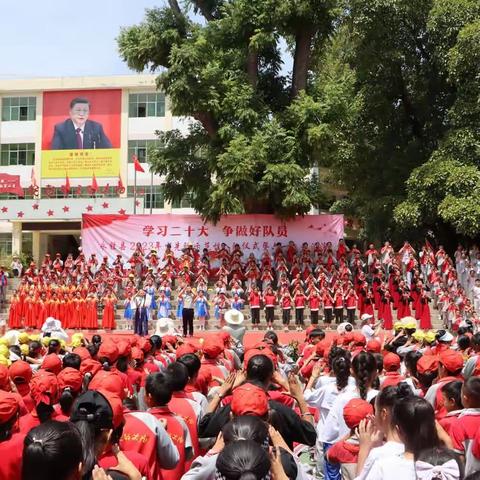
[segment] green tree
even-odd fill
[[[285,217],[307,213],[311,206],[325,201],[317,179],[311,175],[311,167],[315,165],[314,147],[306,138],[307,125],[299,122],[297,111],[311,96],[311,78],[315,55],[320,52],[334,28],[334,23],[340,13],[335,0],[257,0],[192,0],[183,8],[174,0],[169,0],[168,6],[147,10],[143,23],[122,30],[118,40],[121,56],[133,70],[161,70],[156,83],[167,94],[174,115],[187,116],[196,120],[186,136],[177,131],[157,132],[162,144],[150,157],[151,167],[155,173],[165,176],[165,197],[170,200],[177,200],[191,192],[193,207],[207,219],[216,221],[226,213],[266,212]],[[281,43],[287,44],[293,56],[293,71],[290,79],[281,74],[282,60]],[[203,22],[196,21],[192,12],[203,15]]]

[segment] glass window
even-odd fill
[[[2,121],[31,121],[36,119],[36,97],[2,97]]]
[[[31,232],[23,232],[22,235],[22,253],[28,255],[26,256],[32,255],[33,249],[33,233]]]
[[[129,140],[128,143],[128,162],[133,164],[133,155],[136,155],[140,163],[144,163],[148,161],[148,153],[149,149],[153,147],[158,146],[160,140]]]
[[[191,195],[192,194],[188,193],[179,201],[180,200],[174,200],[172,203],[172,208],[190,208],[192,207],[191,202]]]
[[[152,208],[155,209],[160,209],[164,208],[164,202],[163,189],[162,185],[155,185],[151,188],[150,186],[144,187],[145,189],[145,208],[148,209]]]
[[[135,118],[148,117],[161,117],[165,116],[165,95],[162,93],[145,93],[141,94],[129,94],[129,117]]]
[[[19,144],[2,144],[0,148],[0,165],[3,166],[30,165],[34,165],[35,153],[35,143],[21,143]]]
[[[12,254],[12,234],[10,233],[0,233],[0,257],[8,256]]]

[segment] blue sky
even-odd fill
[[[0,0],[0,79],[40,77],[111,75],[134,73],[121,61],[117,51],[116,39],[122,26],[130,26],[143,20],[145,9],[163,5],[166,0],[82,0],[78,2],[71,0]],[[286,63],[284,71],[291,69],[291,56],[284,55]]]
[[[162,5],[162,0],[82,0],[78,2],[70,0],[0,0],[0,78],[46,77],[67,76],[110,75],[132,73],[119,57],[115,39],[121,27],[135,24],[142,20],[145,8]]]

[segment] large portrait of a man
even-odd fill
[[[91,105],[89,101],[86,97],[75,97],[70,101],[69,118],[55,125],[51,146],[51,150],[80,149],[112,148],[112,144],[104,132],[102,124],[93,120],[89,120]]]

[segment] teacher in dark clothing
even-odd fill
[[[312,415],[310,413],[303,397],[303,393],[296,379],[292,376],[289,380],[290,393],[296,400],[301,413],[301,417],[291,408],[272,400],[268,401],[272,426],[277,429],[282,436],[289,448],[293,449],[294,442],[311,446],[315,445],[317,437]],[[198,433],[200,438],[206,438],[217,437],[224,425],[231,421],[231,408],[230,404],[218,409],[220,402],[229,392],[228,381],[220,389],[210,403],[206,413],[200,421]],[[254,356],[248,361],[245,382],[255,385],[267,391],[272,381],[274,370],[273,360],[264,355],[260,354]]]
[[[112,148],[112,144],[104,132],[101,124],[94,121],[88,120],[90,109],[90,103],[86,98],[80,97],[76,97],[71,101],[69,113],[70,118],[62,122],[55,125],[51,148],[53,150],[78,149],[89,149]]]

